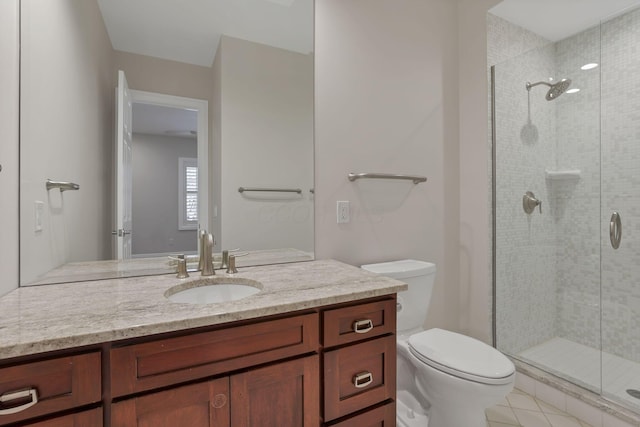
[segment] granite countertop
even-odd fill
[[[186,279],[176,279],[175,274],[24,287],[18,289],[0,298],[0,360],[15,357],[123,339],[225,323],[396,293],[408,289],[403,282],[381,276],[332,260],[324,260],[287,264],[242,268],[238,274],[228,275],[218,270],[215,277],[229,277],[258,281],[263,287],[261,292],[237,301],[213,304],[190,304],[174,303],[165,298],[164,293],[167,289],[185,282],[202,278],[196,272]]]

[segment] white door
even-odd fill
[[[116,229],[114,233],[114,256],[119,260],[131,258],[132,226],[132,149],[131,145],[132,139],[132,101],[124,72],[120,70],[118,74],[118,83],[116,105],[117,116],[116,121],[116,159],[115,163],[116,179]]]

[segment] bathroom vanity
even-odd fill
[[[396,325],[396,293],[407,288],[403,283],[333,261],[318,261],[242,269],[234,278],[258,281],[263,287],[259,293],[240,300],[215,304],[175,304],[166,299],[163,292],[180,282],[171,275],[22,288],[0,299],[0,394],[7,401],[0,404],[0,426],[20,425],[41,426],[174,426],[187,421],[189,426],[300,426],[395,425]],[[18,413],[5,413],[23,407]]]

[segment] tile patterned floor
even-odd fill
[[[592,427],[582,421],[517,389],[515,389],[502,402],[486,411],[487,421],[487,427],[510,427],[514,426],[521,427]]]

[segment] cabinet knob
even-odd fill
[[[216,394],[213,399],[213,403],[212,403],[214,408],[219,409],[225,406],[227,402],[227,396],[224,394]]]

